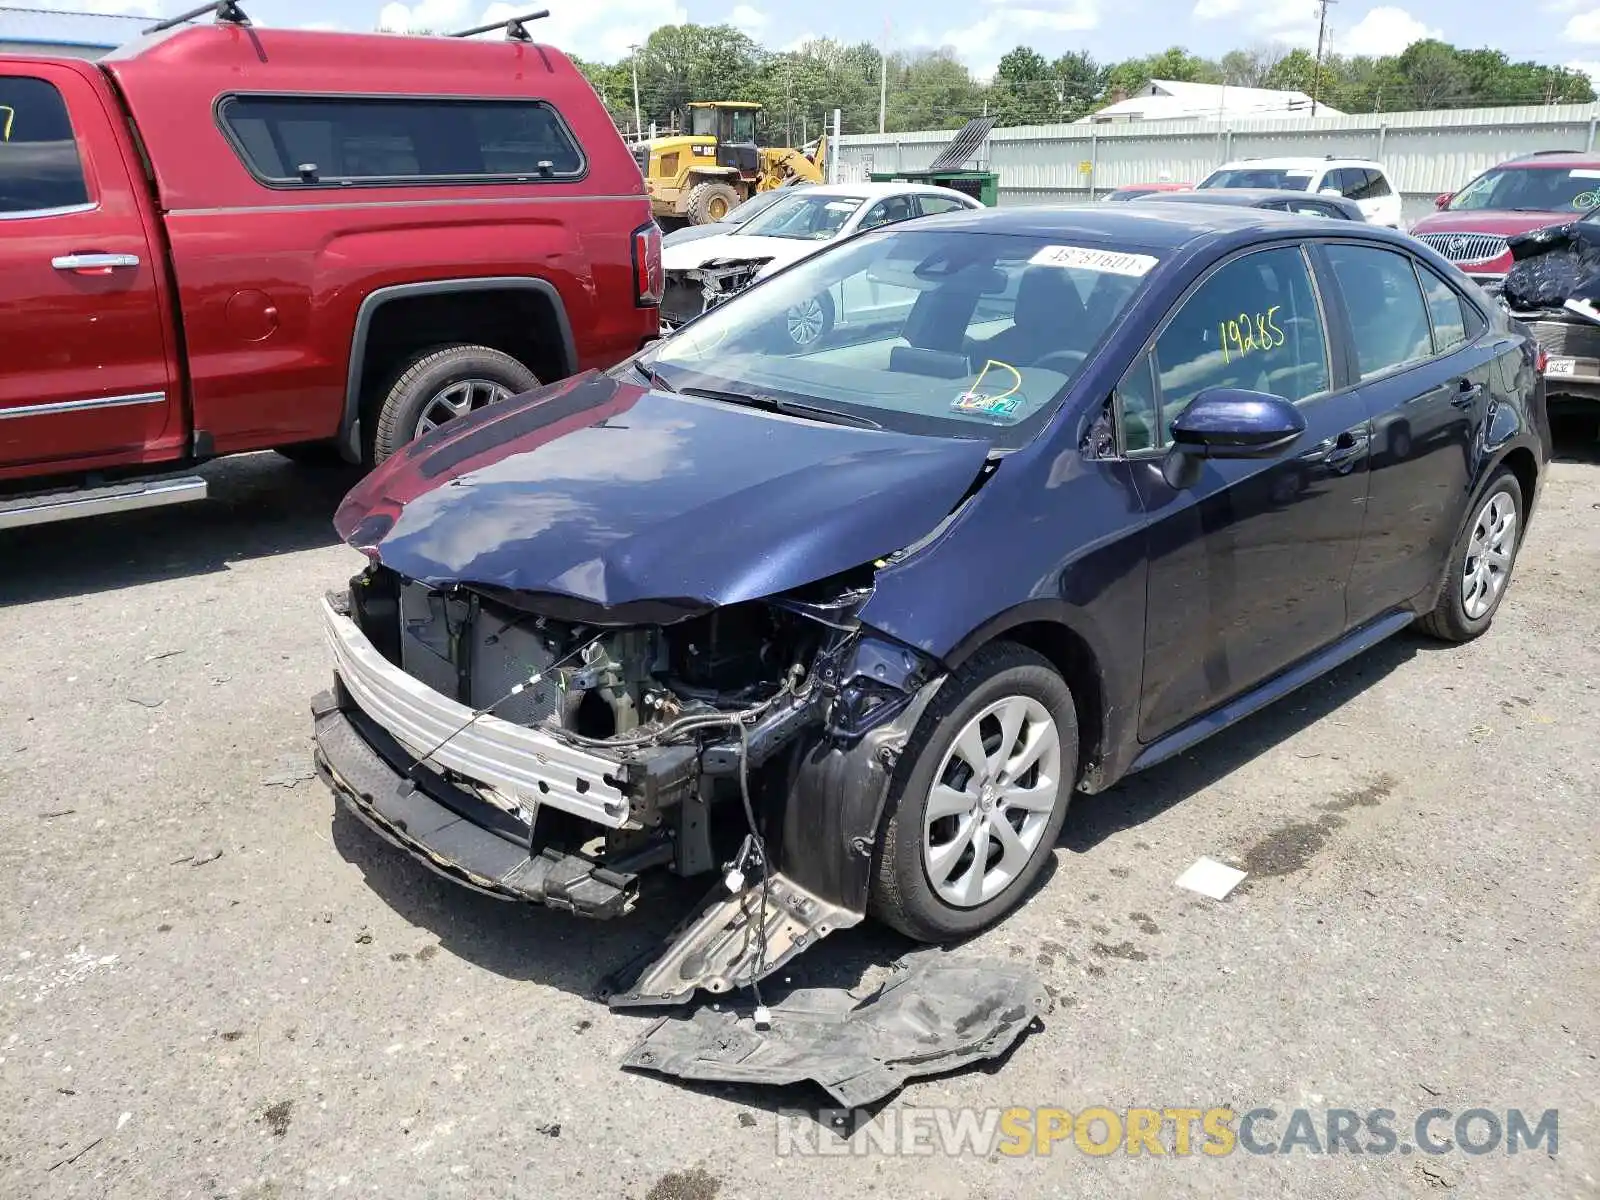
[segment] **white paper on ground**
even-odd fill
[[[1223,900],[1246,876],[1246,872],[1235,869],[1208,857],[1201,857],[1181,874],[1175,882],[1177,886],[1196,892],[1216,900]]]

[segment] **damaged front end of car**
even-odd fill
[[[881,816],[901,749],[945,677],[940,662],[861,621],[885,560],[947,519],[988,472],[985,444],[923,439],[790,420],[651,392],[594,375],[418,443],[357,486],[335,523],[371,564],[322,606],[335,686],[314,701],[316,771],[346,808],[377,832],[443,875],[483,893],[607,919],[638,904],[642,877],[657,870],[715,879],[708,896],[656,953],[619,971],[603,989],[614,1006],[681,1004],[699,989],[722,994],[768,975],[827,934],[863,920]],[[660,434],[707,431],[728,458],[708,473],[690,445],[662,467]],[[744,484],[768,473],[754,448],[777,446],[792,473],[783,497]],[[608,455],[604,469],[585,460],[585,448]]]
[[[665,289],[660,309],[663,334],[683,325],[749,287],[770,261],[770,257],[744,259],[714,259],[688,269],[669,269],[666,273]]]

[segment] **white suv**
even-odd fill
[[[1302,157],[1238,159],[1223,165],[1197,185],[1200,189],[1221,188],[1270,188],[1340,195],[1356,202],[1369,223],[1398,228],[1401,223],[1402,197],[1392,186],[1382,166],[1370,160]]]

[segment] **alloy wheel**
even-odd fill
[[[1510,574],[1516,547],[1518,517],[1516,502],[1507,491],[1496,491],[1485,503],[1476,517],[1464,563],[1462,582],[1462,609],[1469,619],[1478,620],[1490,612],[1504,589]]]
[[[821,336],[826,322],[825,314],[820,300],[814,297],[795,304],[788,309],[786,315],[788,332],[791,339],[797,346],[809,346]]]
[[[998,896],[1022,873],[1038,846],[1057,802],[1061,781],[1061,746],[1057,727],[1045,705],[1030,696],[1012,695],[990,704],[965,724],[946,752],[929,793],[924,816],[923,863],[930,885],[941,900],[957,908],[973,908]]]
[[[423,405],[413,436],[419,437],[449,421],[510,397],[511,391],[499,383],[483,379],[468,379],[450,383],[441,389]]]

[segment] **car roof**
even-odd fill
[[[1314,201],[1323,203],[1336,202],[1342,198],[1312,194],[1288,189],[1254,188],[1212,188],[1170,193],[1149,193],[1139,203],[1156,203],[1155,196],[1163,203],[1205,203],[1244,206],[1250,206],[1277,199],[1290,200],[1301,202]]]
[[[953,189],[929,183],[896,181],[892,182],[870,182],[855,184],[825,184],[808,186],[804,190],[805,195],[830,197],[872,198],[910,193],[931,192],[942,194],[965,195]]]
[[[1493,169],[1509,166],[1568,169],[1587,167],[1600,169],[1600,157],[1590,152],[1558,150],[1537,152],[1512,158],[1497,164]]]
[[[1345,158],[1310,156],[1282,156],[1274,157],[1236,159],[1223,164],[1218,170],[1257,168],[1309,168],[1313,169],[1355,166],[1382,170],[1381,164],[1369,159],[1353,157]]]
[[[1103,245],[1165,253],[1177,251],[1202,240],[1214,240],[1228,247],[1248,245],[1255,237],[1302,236],[1324,238],[1330,235],[1329,219],[1226,204],[1172,203],[1163,198],[1124,204],[1086,204],[1074,206],[1024,206],[970,210],[924,217],[915,222],[915,230],[943,229],[1019,235],[1057,239],[1079,239]],[[1363,225],[1341,235],[1412,244],[1405,236],[1377,226]]]

